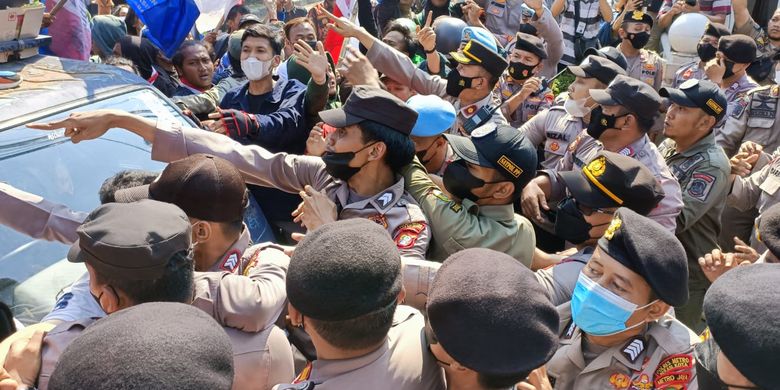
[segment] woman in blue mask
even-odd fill
[[[695,362],[692,355],[693,347],[699,337],[668,313],[671,306],[684,304],[688,297],[687,283],[688,271],[684,249],[674,235],[657,223],[626,208],[619,208],[603,237],[598,240],[597,249],[579,276],[570,305],[565,305],[558,309],[564,321],[569,307],[572,319],[561,334],[561,346],[547,366],[549,376],[555,379],[555,389],[649,388],[686,388],[695,381]]]

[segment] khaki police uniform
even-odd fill
[[[254,145],[242,145],[234,141],[229,141],[220,135],[190,128],[181,128],[180,124],[175,123],[159,122],[154,145],[152,151],[152,157],[159,161],[171,161],[205,151],[223,158],[235,165],[241,172],[248,184],[277,188],[285,192],[296,193],[302,190],[305,185],[310,185],[318,191],[325,190],[328,197],[336,203],[339,219],[356,218],[367,218],[383,226],[391,235],[403,256],[424,259],[429,244],[430,230],[423,212],[411,196],[404,192],[404,181],[401,177],[395,184],[372,197],[355,201],[356,195],[350,189],[347,183],[332,177],[325,170],[325,165],[320,157],[289,155],[285,153],[274,154],[261,147]]]
[[[409,194],[418,202],[429,219],[433,238],[429,258],[441,262],[450,255],[463,249],[477,247],[491,249],[506,253],[530,266],[535,246],[535,237],[532,225],[525,217],[515,214],[512,204],[480,206],[467,198],[460,202],[453,201],[433,183],[419,162],[415,161],[402,171]]]
[[[780,49],[773,46],[767,34],[763,28],[751,18],[743,26],[734,26],[732,34],[741,34],[749,36],[756,42],[757,48],[757,57],[761,57],[762,54],[771,56]]]
[[[553,105],[555,97],[549,87],[543,90],[534,92],[526,98],[514,112],[507,112],[507,108],[502,106],[501,110],[512,126],[519,127],[540,113],[549,108]],[[503,103],[521,90],[524,82],[515,80],[505,72],[497,86],[496,92],[500,95],[500,99]]]
[[[708,80],[703,68],[699,67],[700,60],[696,59],[687,64],[680,67],[675,73],[672,83],[672,88],[679,88],[680,85],[686,81],[693,79],[702,80]]]
[[[522,0],[476,0],[477,4],[484,9],[485,19],[485,26],[490,32],[494,34],[501,46],[506,45],[518,31],[522,22],[522,10],[521,5],[525,2]]]
[[[537,36],[544,41],[548,58],[542,60],[543,68],[536,76],[551,79],[558,73],[557,67],[563,55],[563,35],[558,23],[547,7],[544,7],[544,11],[541,17],[535,15],[529,24],[537,29]],[[511,34],[508,42],[504,47],[507,53],[514,47],[516,39],[516,31]]]
[[[33,238],[59,242],[67,244],[71,244],[77,240],[76,230],[87,217],[88,213],[72,211],[66,206],[51,202],[39,196],[23,191],[5,183],[0,182],[0,224],[8,227]]]
[[[644,49],[639,49],[639,55],[630,57],[622,53],[620,44],[616,49],[626,56],[627,66],[626,72],[628,76],[646,83],[653,87],[656,91],[662,87],[665,61],[655,52]]]
[[[675,141],[666,139],[659,149],[682,188],[683,208],[677,219],[676,235],[685,249],[688,258],[689,280],[689,300],[687,304],[676,311],[678,320],[691,325],[699,323],[704,295],[710,283],[704,275],[698,263],[698,259],[718,247],[717,238],[720,234],[721,216],[728,191],[728,182],[730,171],[729,161],[722,149],[715,142],[714,134],[710,133],[682,153],[675,152]]]
[[[449,131],[450,134],[469,135],[463,128],[463,124],[476,115],[485,115],[484,120],[500,124],[508,124],[500,109],[500,101],[491,93],[479,101],[466,106],[462,105],[459,98],[453,97],[446,93],[447,80],[437,76],[433,76],[415,66],[409,58],[381,41],[376,41],[366,55],[370,62],[381,72],[399,83],[410,87],[419,93],[427,95],[437,95],[452,103],[456,110],[457,115],[455,123]],[[491,110],[492,114],[486,116]],[[483,122],[477,119],[477,123]]]
[[[194,277],[195,294],[192,304],[209,314],[223,327],[230,338],[234,354],[234,389],[270,389],[273,385],[290,379],[294,374],[292,352],[284,332],[273,325],[286,303],[285,280],[289,259],[280,247],[272,244],[262,244],[249,249],[251,256],[247,259],[248,267],[246,277],[225,272],[195,272]],[[39,376],[39,389],[46,389],[51,374],[60,355],[79,333],[99,318],[89,318],[61,323],[45,336],[42,352],[42,364]]]
[[[746,75],[744,75],[723,91],[726,96],[728,104],[727,109],[727,118],[737,111],[744,112],[745,106],[743,102],[744,97],[748,94],[748,92],[758,87],[758,84],[754,82],[751,78]],[[716,129],[716,132],[721,132],[726,122],[722,121]]]
[[[372,389],[379,390],[395,390],[400,389],[417,390],[439,390],[444,388],[442,372],[432,355],[428,352],[425,338],[421,336],[425,325],[424,316],[417,310],[407,306],[399,305],[395,312],[392,325],[385,341],[378,349],[368,354],[355,358],[334,360],[318,359],[310,363],[295,379],[292,384],[280,384],[273,389],[278,390],[293,390],[297,389],[320,390]]]
[[[663,189],[665,196],[651,213],[647,216],[674,232],[676,225],[676,219],[683,207],[680,185],[674,177],[662,156],[655,145],[645,135],[629,145],[615,152],[635,158],[651,170]],[[542,171],[549,177],[551,184],[551,199],[558,200],[564,197],[565,186],[557,180],[556,172],[568,171],[582,168],[595,157],[597,153],[603,149],[603,144],[589,136],[586,131],[582,131],[569,146],[566,153],[559,161],[557,166],[553,169]]]
[[[758,210],[759,215],[772,206],[780,202],[780,159],[780,150],[775,150],[769,163],[761,167],[756,167],[751,175],[747,177],[735,177],[731,190],[727,198],[727,205],[733,207],[737,211],[746,212],[754,208]],[[752,236],[750,245],[760,253],[766,250],[766,246]]]
[[[560,336],[560,348],[546,365],[548,374],[555,389],[653,389],[674,388],[697,389],[695,362],[693,355],[693,347],[700,338],[681,323],[667,315],[649,324],[643,333],[623,343],[607,348],[591,347],[586,341],[580,329],[572,321],[564,329]],[[558,308],[561,319],[570,318],[570,303]],[[586,362],[586,355],[597,355],[592,361]]]
[[[429,291],[437,272],[442,263],[432,261],[404,258],[402,256],[403,272],[403,281],[405,293],[404,305],[410,306],[420,311],[423,315],[427,315],[425,310]]]
[[[557,165],[559,161],[565,154],[571,142],[575,140],[585,127],[582,119],[567,114],[563,107],[556,106],[544,111],[543,111],[522,125],[519,129],[533,145],[538,146],[544,145],[544,160],[540,162],[540,166],[544,169],[554,169]]]
[[[558,306],[570,301],[580,273],[592,256],[595,249],[595,246],[588,246],[579,250],[574,254],[564,259],[560,263],[535,272],[536,277],[539,282],[545,289],[553,305]]]

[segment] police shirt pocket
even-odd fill
[[[450,237],[443,245],[444,248],[448,254],[449,255],[451,255],[465,249],[465,247],[458,243],[454,238]]]
[[[770,129],[774,123],[775,120],[773,112],[772,118],[762,117],[758,117],[752,116],[752,112],[751,115],[748,119],[747,126],[753,128],[763,128]]]

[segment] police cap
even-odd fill
[[[604,57],[591,55],[585,58],[580,65],[567,67],[571,73],[578,77],[587,78],[595,78],[605,84],[609,84],[619,75],[626,75],[626,71],[616,63]]]
[[[376,87],[359,85],[353,87],[352,92],[344,103],[343,107],[319,112],[319,116],[325,124],[338,128],[342,128],[368,120],[382,124],[405,135],[409,135],[414,127],[417,120],[418,114],[410,108],[404,102],[388,92]]]
[[[757,224],[757,237],[768,249],[775,257],[780,257],[780,205],[776,204],[766,210],[759,216]]]
[[[691,79],[681,84],[679,89],[669,88],[661,88],[659,91],[659,96],[666,97],[673,103],[681,106],[699,108],[709,115],[714,116],[719,122],[726,114],[727,100],[725,95],[716,84],[706,80]]]
[[[439,135],[451,128],[455,121],[456,117],[455,109],[451,103],[435,95],[420,95],[418,94],[408,98],[407,105],[418,113],[418,117],[415,125],[411,132],[411,136],[422,137],[430,137]]]
[[[724,25],[719,23],[708,23],[705,29],[704,35],[709,35],[718,38],[730,35],[731,33],[728,28]]]
[[[610,46],[607,46],[597,49],[594,47],[588,48],[584,53],[585,58],[590,55],[593,55],[605,58],[610,60],[616,64],[623,69],[626,70],[628,65],[625,56],[619,51],[614,47]]]
[[[542,60],[548,57],[546,48],[542,39],[533,35],[518,32],[516,35],[515,49],[520,50],[526,51],[536,55]]]
[[[508,66],[506,59],[495,50],[488,47],[481,42],[475,39],[470,39],[461,50],[449,53],[452,58],[459,63],[467,65],[477,65],[481,66],[491,74],[496,77],[500,76]]]
[[[625,16],[623,20],[623,24],[630,23],[641,23],[649,25],[652,29],[654,23],[654,19],[651,15],[640,10],[636,10],[629,13]]]
[[[614,106],[618,105],[623,107],[633,114],[645,119],[653,119],[658,115],[662,102],[661,96],[648,84],[628,76],[622,75],[618,75],[608,86],[606,89],[591,89],[590,94],[594,101],[604,106]]]

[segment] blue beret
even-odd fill
[[[415,95],[407,100],[407,105],[418,113],[418,117],[416,123],[411,132],[411,136],[424,137],[431,137],[441,134],[450,128],[454,124],[456,116],[455,110],[452,104],[434,95]]]

